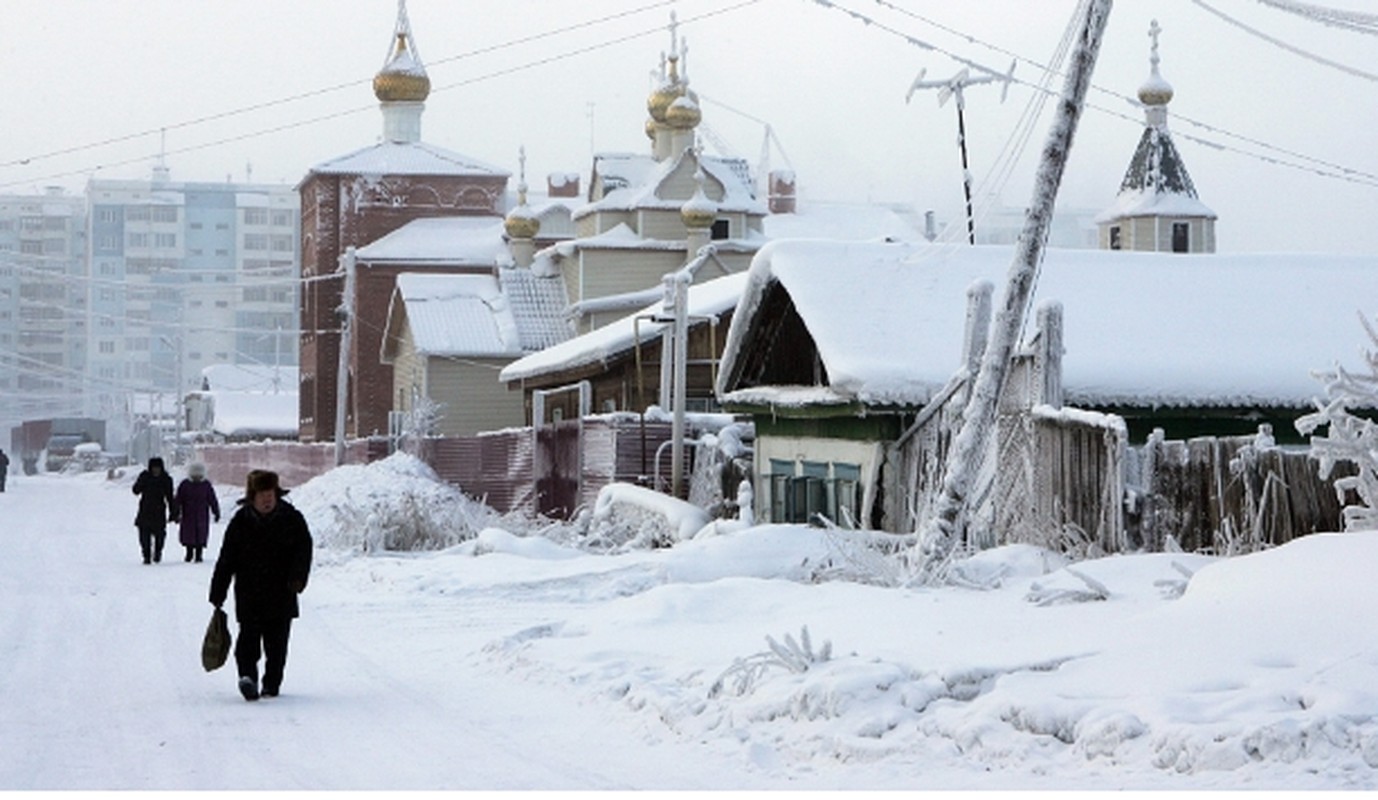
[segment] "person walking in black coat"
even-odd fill
[[[165,470],[162,458],[154,457],[149,459],[147,468],[138,475],[133,486],[133,494],[140,496],[138,510],[134,523],[138,529],[143,563],[160,562],[166,536],[167,521],[178,522],[178,509],[175,501],[172,480]]]
[[[303,514],[282,498],[288,492],[280,487],[277,473],[255,469],[247,475],[245,497],[238,501],[240,506],[227,525],[211,580],[209,600],[217,609],[223,605],[233,581],[236,619],[240,630],[234,648],[240,692],[246,700],[278,696],[283,677],[292,620],[299,616],[298,596],[306,587],[312,559],[313,541]],[[261,692],[257,673],[260,654],[264,659]]]
[[[0,451],[0,492],[4,492],[9,464],[9,459],[2,449]]]

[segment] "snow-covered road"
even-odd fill
[[[1368,611],[1378,604],[1378,532],[1312,535],[1256,554],[1227,558],[1181,553],[1129,554],[1076,562],[1027,544],[993,548],[960,562],[961,586],[899,588],[877,580],[886,566],[853,535],[797,526],[709,527],[672,547],[595,552],[474,509],[402,454],[368,466],[339,468],[292,490],[321,545],[293,635],[282,697],[246,704],[235,691],[232,667],[205,674],[199,660],[212,563],[186,564],[174,539],[160,565],[142,565],[133,520],[132,475],[12,477],[0,513],[0,790],[87,789],[771,789],[1378,789],[1378,635]],[[375,545],[415,521],[419,506],[443,510],[449,545],[429,552],[378,552]],[[223,526],[216,525],[206,557],[217,554]],[[239,493],[221,486],[222,505]]]
[[[465,602],[399,593],[361,593],[317,566],[294,632],[282,697],[246,704],[235,691],[232,664],[210,674],[199,666],[199,643],[210,614],[207,584],[223,524],[215,526],[206,564],[183,563],[172,525],[163,564],[142,565],[132,520],[136,501],[126,484],[65,476],[15,478],[0,499],[4,554],[0,564],[0,789],[450,789],[719,787],[744,785],[723,760],[679,749],[668,758],[654,741],[636,733],[615,707],[584,707],[575,696],[547,685],[514,685],[473,666],[465,657],[499,634],[546,621],[543,606],[506,598]]]

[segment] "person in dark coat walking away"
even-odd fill
[[[236,618],[240,629],[234,649],[240,694],[247,700],[278,696],[283,677],[292,620],[299,616],[298,596],[307,584],[313,553],[313,541],[303,514],[282,498],[288,492],[280,487],[277,473],[253,469],[247,476],[245,496],[227,525],[211,580],[209,600],[217,609],[223,605],[233,580]],[[265,658],[261,689],[257,678],[260,654]]]
[[[143,559],[143,563],[160,562],[165,541],[167,521],[178,521],[178,516],[171,477],[166,473],[162,458],[154,457],[149,459],[147,468],[138,475],[133,486],[133,494],[140,496],[138,511],[134,522],[138,529]]]
[[[219,522],[221,512],[214,488],[206,476],[206,466],[200,462],[192,462],[188,468],[188,477],[179,483],[175,496],[180,523],[179,540],[185,549],[185,561],[203,562],[203,550],[208,545],[210,520],[213,514],[214,522]]]
[[[0,451],[0,491],[4,493],[9,463],[9,459],[2,449]]]

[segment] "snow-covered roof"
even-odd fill
[[[511,173],[503,168],[423,142],[407,142],[383,141],[311,166],[310,172],[317,174],[386,175],[475,175],[501,177],[510,177]]]
[[[268,391],[285,388],[295,391],[298,384],[298,368],[294,366],[281,366],[250,364],[213,364],[201,369],[203,387],[210,391]]]
[[[1064,308],[1063,398],[1070,405],[1306,407],[1323,389],[1310,374],[1355,351],[1365,335],[1356,316],[1378,297],[1378,257],[1306,254],[1200,255],[1049,249],[1039,273],[1033,304],[1057,300]],[[738,402],[802,405],[827,401],[922,405],[955,374],[961,361],[968,288],[981,279],[995,284],[997,310],[1014,254],[1013,247],[789,240],[769,243],[756,257],[728,335],[718,390]],[[746,338],[768,286],[784,288],[816,345],[830,381],[826,391],[732,385],[736,365],[753,342]]]
[[[1165,125],[1150,124],[1146,126],[1122,182],[1118,196],[1111,206],[1096,217],[1096,223],[1105,223],[1136,216],[1158,216],[1216,218],[1216,214],[1199,199],[1193,183]]]
[[[493,216],[455,216],[417,219],[359,249],[356,254],[358,260],[367,262],[398,261],[410,263],[469,264],[492,267],[499,259],[508,255],[502,218]]]
[[[528,379],[594,364],[605,364],[612,359],[633,349],[639,339],[643,343],[657,339],[667,323],[656,323],[643,317],[662,312],[662,303],[656,302],[635,313],[626,316],[592,331],[522,358],[505,367],[499,375],[500,380],[506,382]],[[743,272],[689,286],[687,306],[690,317],[717,316],[730,312],[736,305],[746,283],[747,273]]]
[[[795,213],[771,214],[763,219],[763,233],[771,239],[800,238],[819,238],[860,241],[889,238],[916,241],[922,240],[922,232],[892,209],[880,205],[835,203],[802,203],[797,203]]]
[[[398,305],[402,304],[417,352],[434,356],[515,357],[522,354],[520,338],[511,307],[496,278],[491,275],[439,275],[423,273],[403,273],[398,276],[384,341],[385,348],[400,335]]]
[[[224,436],[240,438],[259,437],[290,438],[298,435],[299,397],[294,383],[291,391],[272,392],[214,391],[202,393],[212,398],[213,415],[211,425],[213,431]]]
[[[573,333],[572,327],[564,315],[568,302],[564,280],[558,275],[539,275],[528,269],[506,267],[498,270],[498,279],[511,307],[517,325],[522,351],[535,352],[567,340]]]
[[[679,211],[688,197],[660,197],[661,185],[679,169],[694,170],[695,164],[683,162],[694,159],[692,151],[686,151],[678,157],[658,162],[649,155],[631,154],[599,154],[595,159],[594,176],[604,187],[603,197],[573,211],[574,220],[601,210],[663,209]],[[702,167],[707,181],[715,187],[721,187],[722,197],[713,199],[720,211],[766,214],[766,204],[756,198],[747,163],[742,159],[703,155],[698,158],[697,165]]]

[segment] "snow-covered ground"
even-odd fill
[[[667,549],[581,549],[565,530],[532,531],[457,498],[397,457],[370,467],[336,469],[289,494],[316,528],[316,565],[296,624],[282,697],[246,704],[235,691],[231,666],[206,674],[198,662],[211,564],[183,564],[174,526],[163,564],[140,564],[129,475],[12,476],[0,503],[0,789],[1378,789],[1378,533],[1319,534],[1261,554],[1225,559],[1183,554],[1128,555],[1072,564],[1032,547],[1000,547],[962,565],[966,588],[888,588],[853,579],[868,572],[847,534],[791,526],[719,527]],[[387,552],[401,519],[442,519],[454,534],[411,533],[438,550]],[[213,526],[209,558],[217,551],[224,524]],[[222,502],[233,503],[239,488],[220,486]]]

